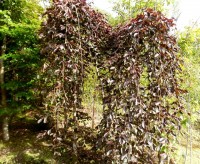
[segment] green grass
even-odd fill
[[[39,131],[35,129],[35,123],[38,120],[32,121],[34,119],[18,118],[12,121],[14,122],[9,126],[13,128],[10,129],[10,142],[2,142],[2,133],[0,129],[0,164],[73,164],[72,152],[68,151],[69,146],[71,149],[71,139],[67,140],[65,144],[69,144],[55,150],[61,152],[62,156],[55,156],[53,149],[52,141],[49,136],[44,137],[39,139],[37,136],[44,133],[44,131]],[[84,163],[92,162],[94,157],[96,160],[100,155],[96,152],[91,149],[91,143],[96,135],[92,129],[83,127],[78,130],[83,130],[78,137],[80,141],[79,142],[80,145],[84,137],[88,140],[84,142],[85,147],[79,150],[81,160],[81,164]],[[71,136],[71,133],[68,134]],[[31,116],[26,116],[29,117]]]
[[[53,153],[51,151],[48,146],[43,144],[44,141],[40,140],[37,139],[37,134],[29,131],[23,133],[23,135],[20,131],[16,131],[20,133],[18,134],[14,133],[14,136],[12,133],[11,139],[9,142],[5,143],[2,141],[0,141],[0,164],[5,164],[3,163],[11,164],[15,163],[26,164],[33,164],[52,163],[56,163],[54,159]]]

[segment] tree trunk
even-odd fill
[[[7,107],[6,98],[6,93],[5,88],[1,85],[4,85],[4,73],[5,75],[4,68],[4,64],[3,59],[0,58],[0,81],[1,91],[1,108],[4,109]],[[6,114],[6,116],[4,116],[3,125],[2,123],[3,133],[3,139],[6,141],[10,140],[9,139],[9,118]],[[0,57],[4,54],[5,54],[6,48],[6,39],[5,37],[1,46],[1,48]]]
[[[95,125],[95,106],[96,96],[94,92],[92,100],[92,129],[94,129]]]

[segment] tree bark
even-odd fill
[[[0,58],[0,78],[1,94],[1,108],[4,109],[7,107],[6,98],[6,93],[5,88],[1,85],[4,85],[5,81],[4,83],[4,77],[5,73],[4,68],[4,63],[3,59]],[[2,126],[3,130],[3,137],[4,141],[8,141],[9,139],[9,118],[6,114],[4,117]],[[5,54],[6,48],[6,37],[5,39],[4,37],[3,42],[1,46],[0,57],[4,55],[2,54]]]

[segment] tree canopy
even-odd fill
[[[49,90],[45,92],[45,106],[56,123],[52,129],[53,140],[59,143],[66,140],[67,130],[71,128],[73,132],[72,143],[72,149],[75,157],[78,158],[78,140],[77,136],[80,129],[81,113],[83,79],[90,64],[93,64],[96,68],[98,77],[101,82],[103,107],[103,118],[98,128],[100,149],[104,151],[103,159],[106,164],[113,160],[117,162],[131,162],[150,163],[154,162],[155,156],[157,154],[161,163],[167,156],[167,149],[170,149],[170,142],[176,135],[176,131],[180,128],[181,120],[180,115],[185,111],[181,101],[181,94],[186,92],[179,88],[179,79],[177,75],[181,72],[180,63],[177,53],[176,39],[171,32],[174,26],[173,19],[169,19],[159,12],[152,9],[147,9],[135,18],[129,20],[129,23],[112,29],[101,14],[95,11],[82,0],[76,0],[74,1],[63,1],[55,2],[46,12],[48,17],[41,30],[42,48],[42,53],[46,59],[43,67],[45,88]],[[60,121],[64,123],[63,130],[58,125]],[[142,77],[147,80],[141,84]],[[72,122],[68,122],[71,117]]]

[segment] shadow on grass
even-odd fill
[[[3,142],[1,139],[0,144],[0,163],[9,163],[14,164],[12,163],[29,164],[37,164],[54,163],[55,160],[49,144],[47,144],[45,140],[41,139],[40,140],[37,138],[38,132],[34,132],[30,130],[26,129],[13,129],[13,127],[10,131],[10,141],[8,142]],[[2,134],[0,131],[0,136],[2,139]]]
[[[37,136],[44,133],[44,127],[36,127],[38,126],[36,121],[18,120],[14,120],[10,126],[10,142],[4,142],[1,139],[0,141],[0,164],[6,163],[9,164],[73,164],[72,144],[71,138],[73,134],[69,132],[68,135],[69,140],[66,140],[63,146],[59,147],[58,151],[61,153],[61,156],[55,156],[54,154],[52,142],[48,136],[40,139]],[[85,146],[81,146],[78,150],[79,157],[78,158],[79,163],[83,164],[94,163],[101,163],[101,154],[92,149],[92,145],[94,145],[95,139],[95,135],[91,129],[92,128],[80,127],[80,130],[78,138],[86,138],[86,141],[84,142]],[[0,128],[0,139],[2,138],[2,132]],[[55,146],[54,149],[55,151]]]

